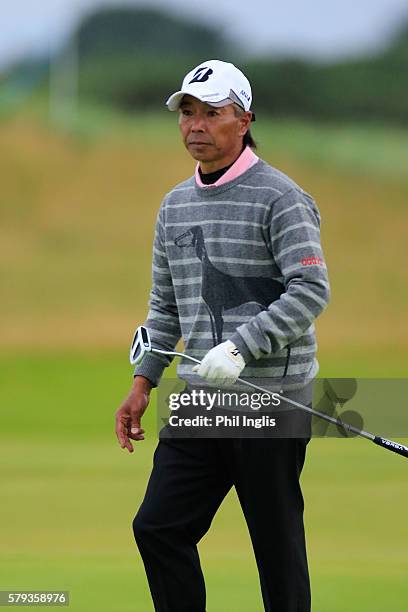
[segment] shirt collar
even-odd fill
[[[248,145],[231,167],[213,184],[207,185],[202,182],[199,171],[199,162],[195,169],[195,180],[198,187],[206,189],[217,187],[235,179],[246,171],[256,163],[259,159]]]

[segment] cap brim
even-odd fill
[[[208,100],[205,96],[201,97],[189,91],[178,91],[171,95],[166,102],[167,107],[171,111],[175,111],[179,109],[182,100],[185,95],[189,95],[196,98],[201,101],[215,107],[223,107],[233,103],[233,101],[229,98],[224,98],[220,100]]]
[[[171,95],[166,102],[167,107],[170,111],[174,111],[178,110],[179,107],[182,99],[185,94],[183,91],[178,91]]]
[[[221,100],[217,101],[210,101],[203,99],[196,95],[188,91],[181,90],[171,95],[166,102],[167,107],[171,111],[177,111],[179,108],[183,98],[186,95],[190,95],[198,99],[203,102],[215,107],[224,107],[235,102],[230,98],[225,98]],[[252,110],[252,116],[251,121],[254,122],[256,121],[255,113]]]

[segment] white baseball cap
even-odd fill
[[[177,111],[184,95],[188,94],[212,106],[217,107],[225,106],[234,102],[241,106],[245,111],[249,111],[252,101],[252,93],[250,83],[243,73],[234,64],[216,60],[209,60],[198,65],[186,75],[181,86],[181,90],[174,93],[168,98],[166,105],[170,111]]]

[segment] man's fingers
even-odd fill
[[[121,434],[123,435],[118,436],[119,442],[121,446],[122,449],[126,448],[131,454],[134,450],[133,446],[127,435]]]
[[[130,426],[128,429],[128,435],[133,439],[144,439],[144,430],[141,425],[141,417],[139,413],[133,413],[131,416],[131,421]]]
[[[118,441],[121,447],[122,448],[126,448],[130,453],[134,451],[133,446],[130,441],[128,435],[128,424],[129,418],[124,415],[117,415],[116,420],[116,425],[115,429]]]
[[[128,437],[134,440],[144,440],[144,434],[145,430],[139,427],[132,426],[130,429],[131,430],[127,432]]]
[[[122,446],[122,448],[126,448],[130,453],[133,453],[134,449],[132,444],[129,439],[130,438],[126,438],[126,440],[124,446]]]
[[[116,434],[118,439],[119,445],[120,443],[121,448],[127,448],[129,452],[133,452],[133,447],[129,439],[129,438],[125,432],[124,429],[118,428],[116,430]]]
[[[138,441],[146,439],[144,435],[145,431],[141,425],[142,410],[140,410],[136,407],[124,404],[116,413],[116,434],[121,448],[126,448],[129,452],[133,452],[134,450],[131,440]]]
[[[120,422],[118,422],[116,426],[116,433],[119,443],[122,447],[124,447],[127,439],[127,433],[126,428],[124,424]]]
[[[146,431],[145,430],[139,427],[135,427],[133,424],[130,429],[130,433],[135,434],[142,434]]]

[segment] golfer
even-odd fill
[[[167,99],[167,108],[178,112],[180,132],[186,149],[197,163],[194,176],[172,189],[164,198],[156,222],[153,257],[153,279],[146,325],[150,332],[153,348],[172,351],[182,337],[186,353],[202,361],[197,367],[182,359],[178,366],[178,376],[189,385],[231,385],[240,377],[263,379],[280,389],[284,385],[291,397],[310,404],[310,384],[318,370],[314,321],[329,302],[329,283],[320,241],[320,215],[313,198],[290,178],[257,156],[250,129],[253,119],[251,86],[244,74],[232,64],[212,59],[199,65],[185,76],[181,89]],[[229,490],[234,486],[247,523],[255,555],[265,610],[276,612],[309,612],[311,600],[303,521],[303,499],[299,482],[309,437],[160,438],[154,454],[154,462],[145,497],[133,523],[134,534],[145,568],[156,612],[206,612],[206,591],[196,545],[208,530],[216,512]],[[121,447],[133,451],[132,442],[145,439],[141,419],[148,405],[150,390],[157,385],[171,358],[149,352],[135,371],[133,388],[116,413],[116,433]]]

